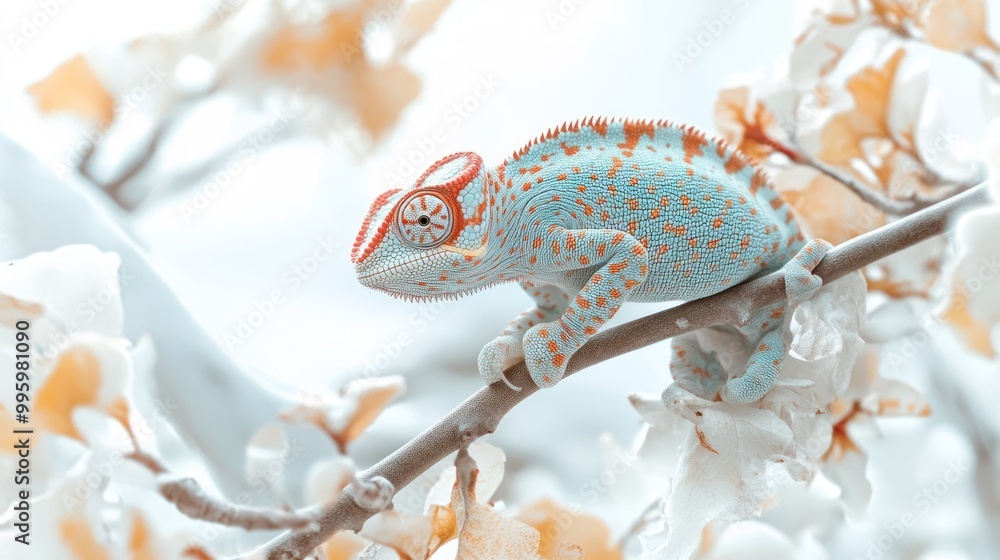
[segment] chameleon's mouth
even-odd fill
[[[409,302],[432,302],[446,300],[456,300],[475,293],[503,282],[496,281],[478,286],[471,286],[456,290],[442,286],[432,285],[420,285],[394,286],[390,287],[371,281],[379,275],[375,274],[363,277],[359,276],[359,282],[364,286],[369,288]]]

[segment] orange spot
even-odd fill
[[[597,331],[597,329],[589,326],[584,329],[584,333],[589,336],[590,336],[594,335]]]
[[[624,262],[609,264],[609,271],[613,274],[618,274],[628,266],[627,262],[623,261]]]
[[[707,249],[712,249],[716,248],[719,242],[718,238],[713,240],[710,240],[707,244]]]
[[[621,232],[617,232],[614,236],[611,242],[613,244],[611,245],[616,245],[622,242],[624,238],[625,234]]]
[[[585,299],[581,296],[578,295],[575,300],[576,304],[583,309],[589,309],[590,305],[590,302]]]
[[[625,282],[625,289],[630,290],[639,284],[639,282],[635,280],[631,279],[627,279]]]
[[[552,362],[554,366],[558,367],[562,367],[566,360],[565,355],[561,354],[556,354],[553,358]],[[550,382],[547,378],[545,382]]]
[[[565,180],[567,179],[567,175],[565,173],[561,173],[557,175],[557,179],[561,180]]]
[[[650,213],[650,217],[651,219],[655,219],[659,217],[660,213],[659,209],[657,208],[653,208]]]
[[[579,146],[570,146],[563,142],[559,144],[563,150],[566,156],[571,156],[575,154],[579,151]]]
[[[614,288],[610,290],[609,295],[614,298],[620,298],[621,296],[621,292],[616,288]]]
[[[607,173],[607,178],[612,178],[616,176],[618,171],[623,165],[623,163],[621,159],[617,157],[612,157],[612,164],[610,168]]]
[[[552,353],[554,354],[554,353],[558,352],[558,345],[555,340],[550,340],[547,345],[548,350]]]
[[[586,256],[581,256],[579,260],[581,265],[589,265],[590,261],[588,257]]]

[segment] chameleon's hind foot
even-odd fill
[[[722,392],[722,397],[725,401],[746,404],[758,401],[771,390],[780,372],[786,353],[782,330],[779,326],[763,337],[750,358],[741,376],[729,380]]]

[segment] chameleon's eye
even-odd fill
[[[397,219],[397,227],[403,239],[415,247],[424,248],[430,248],[438,246],[446,240],[451,232],[453,223],[450,208],[438,195],[430,193],[416,193],[400,204]]]

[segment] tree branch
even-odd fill
[[[567,367],[567,376],[593,365],[689,331],[718,324],[743,323],[752,310],[785,299],[783,274],[777,272],[739,285],[718,294],[683,304],[598,333],[573,356]],[[444,458],[479,437],[493,432],[503,417],[519,403],[539,390],[533,382],[523,361],[505,370],[508,379],[523,389],[515,392],[501,382],[480,389],[442,419],[365,472],[361,477],[364,481],[383,476],[398,490]],[[831,250],[813,272],[828,283],[892,254],[945,231],[961,212],[986,203],[990,199],[986,185],[982,184],[959,195],[842,244]],[[300,560],[340,530],[359,531],[366,520],[376,512],[359,507],[347,492],[321,512],[318,530],[283,534],[246,558],[266,558],[270,560]]]

